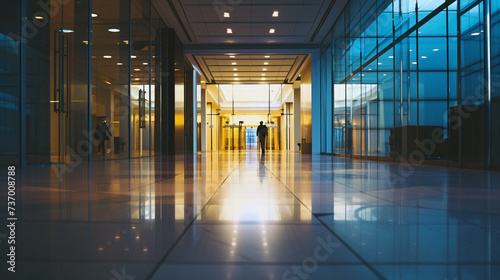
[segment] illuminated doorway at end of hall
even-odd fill
[[[293,86],[289,84],[220,84],[218,85],[207,85],[207,100],[210,108],[207,108],[207,112],[217,112],[216,116],[219,120],[220,125],[219,138],[219,150],[258,150],[257,128],[261,121],[268,127],[268,133],[266,139],[266,149],[272,151],[287,150],[294,141],[290,138],[294,133],[289,131],[293,129],[293,114],[290,114],[290,104],[293,104]],[[213,142],[213,135],[207,135],[207,143]]]

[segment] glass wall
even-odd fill
[[[500,141],[497,140],[500,139],[500,47],[492,47],[490,59],[491,63],[491,112],[490,116],[491,124],[491,132],[490,136],[491,150],[490,159],[491,157],[491,164],[498,169],[500,169]],[[490,11],[491,29],[491,46],[500,46],[500,1],[491,1]]]
[[[0,23],[0,110],[1,120],[10,120],[0,125],[0,137],[7,140],[0,148],[0,163],[8,164],[57,163],[70,169],[91,158],[126,158],[152,155],[155,148],[155,143],[160,141],[155,135],[156,127],[154,117],[159,111],[153,102],[160,97],[160,83],[161,33],[166,27],[149,0],[65,1],[51,0],[47,2],[32,0],[21,1],[2,1]],[[109,131],[104,135],[98,135],[96,128],[105,121]],[[27,3],[22,10],[20,4]]]
[[[322,45],[322,110],[333,110],[333,121],[326,116],[322,117],[322,153],[332,153],[329,148],[329,135],[333,140],[333,154],[358,157],[393,158],[420,163],[424,161],[475,167],[487,167],[490,163],[497,164],[500,148],[493,139],[498,133],[500,125],[495,117],[498,105],[499,48],[499,18],[497,1],[461,1],[459,10],[457,2],[449,1],[384,0],[372,1],[353,0],[349,2]],[[329,52],[333,55],[333,74],[327,69]],[[485,13],[491,16],[491,23],[487,24]],[[333,103],[324,102],[333,96]],[[333,85],[328,85],[327,80],[333,80]],[[491,73],[487,70],[491,62]],[[487,89],[491,83],[491,92]]]
[[[19,130],[20,122],[19,118],[20,110],[20,87],[18,83],[20,76],[21,33],[19,24],[21,15],[11,11],[20,11],[20,2],[15,0],[0,1],[0,118],[2,122],[0,129],[0,139],[2,139],[2,145],[0,145],[0,163],[5,164],[19,164],[20,160],[20,135]]]

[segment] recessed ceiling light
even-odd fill
[[[267,74],[262,74],[260,75],[265,76]]]
[[[380,63],[379,61],[378,65],[382,65],[381,61]]]
[[[435,52],[439,51],[439,49],[433,49],[434,53]]]
[[[235,78],[234,80],[239,80],[239,78]]]
[[[138,57],[134,55],[131,55],[131,59],[132,57],[133,59]]]
[[[33,17],[38,20],[42,20],[45,18],[42,16],[38,15]]]
[[[273,34],[274,32],[275,34],[275,29],[271,28],[269,31],[269,33]]]
[[[229,18],[230,17],[230,13],[228,12],[224,12],[223,15],[225,18]]]
[[[235,56],[233,55],[231,55],[230,58],[235,58]]]
[[[129,44],[129,41],[127,40],[123,40],[123,43],[128,44]]]
[[[387,57],[391,59],[395,57],[391,55],[392,56],[389,56]]]
[[[135,80],[140,80],[140,78],[135,78]]]
[[[113,57],[109,55],[105,55],[104,54],[103,58],[109,59]]]
[[[268,55],[266,55],[265,58],[270,58],[270,56]]]
[[[421,56],[422,59],[427,59],[429,57],[425,56]]]
[[[236,65],[237,63],[236,62],[232,62],[232,65]]]
[[[480,32],[474,32],[476,33],[472,33],[471,36],[476,36],[480,35]]]
[[[263,68],[263,71],[267,71],[267,68]]]
[[[92,13],[92,18],[98,17],[98,14],[96,13]]]
[[[278,17],[279,15],[279,11],[274,11],[272,15],[272,17]]]
[[[133,69],[136,71],[140,71],[142,69],[138,68]]]
[[[237,68],[233,68],[233,71],[237,71]]]
[[[148,65],[148,63],[146,62],[144,62],[143,65]]]
[[[116,64],[119,66],[123,65],[123,63],[119,62]]]
[[[232,34],[233,33],[231,28],[227,28],[227,32],[228,34]]]
[[[412,62],[413,65],[416,65],[418,63],[416,62]]]
[[[110,31],[108,32],[115,33],[120,32],[120,29],[116,28],[111,28],[107,30]]]
[[[269,63],[268,62],[264,62],[264,65],[268,65]]]
[[[238,74],[233,74],[234,76],[238,76]]]
[[[86,41],[82,41],[83,43],[88,45],[88,41],[84,40]]]
[[[260,79],[263,80],[263,81],[267,79],[265,78]]]

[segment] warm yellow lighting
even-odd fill
[[[230,17],[230,13],[228,12],[224,12],[223,15],[225,18],[229,18]]]
[[[38,20],[42,20],[45,18],[42,16],[35,16],[34,18]]]
[[[233,71],[237,71],[237,68],[233,68]]]
[[[92,18],[98,17],[98,14],[96,13],[92,13]]]
[[[236,62],[232,62],[232,65],[237,65],[237,63]]]
[[[227,28],[227,32],[228,34],[232,34],[233,33],[231,28]]]
[[[279,15],[279,11],[274,11],[272,15],[272,17],[278,17]]]
[[[263,71],[267,71],[267,68],[263,68]]]
[[[104,54],[103,58],[109,59],[113,57],[109,55],[105,55]]]
[[[269,31],[269,33],[274,34],[275,33],[275,29],[272,29],[272,27]]]
[[[264,62],[264,65],[268,65],[269,63],[268,62]]]
[[[268,55],[266,55],[265,58],[270,58],[270,56]]]
[[[231,55],[230,58],[235,58],[235,56],[233,55]]]
[[[120,29],[116,28],[111,28],[107,30],[112,33],[116,33],[120,32]]]

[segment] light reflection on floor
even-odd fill
[[[397,164],[314,155],[303,155],[291,153],[270,153],[262,158],[255,152],[234,152],[145,159],[98,161],[74,167],[60,180],[52,166],[27,166],[22,173],[22,205],[19,231],[18,272],[15,279],[312,279],[500,279],[500,174],[496,172],[425,166],[416,166],[413,173],[394,183],[389,179],[401,175]],[[0,246],[6,252],[6,242],[1,241]],[[2,193],[0,199],[6,202],[6,194]]]

